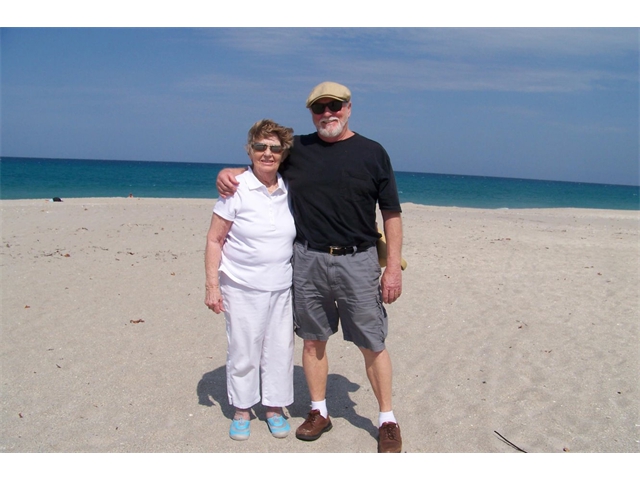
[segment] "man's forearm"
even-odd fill
[[[402,259],[402,241],[403,237],[401,212],[385,211],[383,209],[382,213],[384,230],[387,246],[387,268],[392,267],[400,268]]]

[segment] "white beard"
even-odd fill
[[[344,129],[348,119],[341,120],[336,117],[330,117],[328,120],[332,121],[332,123],[328,125],[322,121],[319,122],[317,128],[317,132],[322,136],[326,138],[333,138],[337,137],[341,135]],[[337,120],[338,124],[334,124],[333,120]]]

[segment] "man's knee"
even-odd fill
[[[306,355],[312,356],[320,359],[324,357],[327,341],[309,340],[303,340],[303,353]]]
[[[383,350],[376,351],[366,348],[362,347],[358,347],[365,358],[375,359],[381,355],[388,355],[386,348],[381,349]]]

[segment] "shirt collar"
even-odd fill
[[[247,179],[247,185],[250,190],[254,190],[258,189],[263,188],[267,191],[267,187],[258,180],[256,176],[255,176],[251,167],[249,167],[248,171],[250,174]],[[272,191],[271,195],[276,194],[280,190],[283,194],[287,194],[287,189],[286,185],[284,181],[279,173],[277,173],[278,188],[273,192]]]

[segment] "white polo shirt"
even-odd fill
[[[274,193],[269,193],[266,186],[261,183],[250,169],[237,177],[239,185],[235,194],[227,199],[219,198],[214,207],[214,213],[227,220],[233,222],[222,250],[220,270],[239,284],[262,291],[274,291],[289,288],[292,283],[292,268],[291,263],[293,244],[296,234],[294,221],[290,211],[286,186],[281,176],[277,174],[278,186]]]

